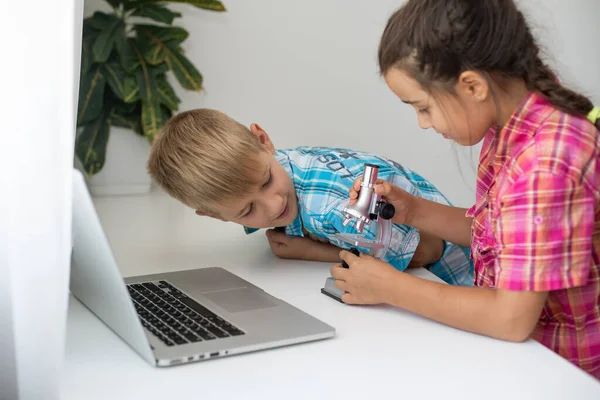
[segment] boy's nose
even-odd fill
[[[284,205],[284,198],[280,196],[273,196],[273,197],[270,201],[268,207],[270,218],[273,220],[277,218],[281,213],[283,211],[282,208]]]

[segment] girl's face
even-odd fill
[[[402,102],[412,105],[416,112],[419,124],[422,129],[432,128],[438,133],[445,137],[465,146],[471,146],[480,142],[488,131],[494,125],[495,117],[495,108],[492,100],[489,95],[489,88],[485,79],[480,75],[474,72],[468,71],[462,74],[455,88],[456,95],[448,93],[440,96],[433,96],[424,90],[418,82],[402,70],[393,67],[385,76],[386,83],[392,91]]]

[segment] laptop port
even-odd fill
[[[214,352],[209,354],[211,355],[209,356],[214,357],[219,355],[219,352]]]

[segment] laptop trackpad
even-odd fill
[[[232,313],[261,309],[276,306],[277,304],[270,299],[267,295],[260,291],[250,288],[242,288],[236,289],[204,293],[202,295],[211,301],[217,304],[224,309]]]

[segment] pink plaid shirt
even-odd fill
[[[523,101],[501,131],[491,130],[484,139],[478,170],[476,203],[466,214],[473,219],[471,251],[475,272],[474,280],[477,286],[520,291],[549,291],[549,295],[533,335],[535,339],[599,379],[600,371],[600,132],[586,120],[558,111],[542,96],[531,92]]]

